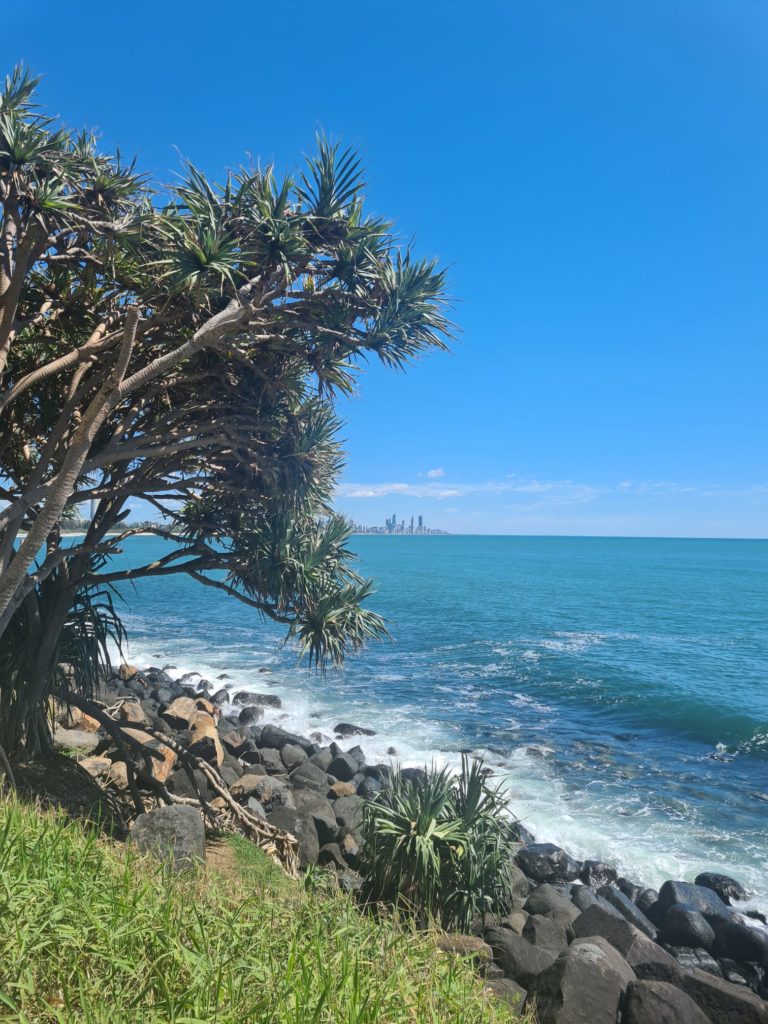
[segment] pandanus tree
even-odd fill
[[[129,578],[183,574],[251,605],[255,613],[283,624],[311,664],[335,663],[384,631],[382,620],[365,605],[372,585],[354,570],[347,523],[333,511],[333,492],[344,454],[338,437],[337,397],[352,392],[360,359],[373,358],[399,368],[428,349],[444,347],[449,334],[443,270],[400,246],[390,223],[364,212],[364,180],[358,156],[323,138],[298,173],[280,178],[272,167],[240,167],[216,185],[189,163],[175,184],[154,185],[118,153],[102,154],[92,134],[68,132],[34,105],[36,80],[20,67],[6,81],[0,108],[0,744],[13,748],[23,739],[34,751],[50,743],[45,708],[62,661],[68,661],[70,684],[88,688],[95,658],[117,624],[108,587]],[[126,518],[137,498],[154,507],[157,522],[150,530],[169,543],[162,558],[129,570],[109,560],[133,531]],[[62,540],[62,525],[78,507],[91,509],[84,537]]]

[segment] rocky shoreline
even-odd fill
[[[748,898],[738,881],[722,874],[704,873],[691,882],[670,879],[656,891],[622,877],[609,865],[593,860],[578,861],[556,845],[539,842],[521,825],[516,825],[520,846],[513,869],[514,897],[506,917],[478,921],[474,936],[450,937],[445,949],[475,954],[491,991],[514,1004],[535,1000],[540,1024],[742,1024],[768,1024],[768,932],[754,912],[741,913],[732,903]],[[264,720],[266,713],[282,709],[280,697],[216,686],[192,673],[176,681],[166,669],[151,667],[140,671],[124,664],[98,697],[105,703],[120,702],[118,718],[140,738],[147,727],[167,734],[216,769],[232,796],[250,812],[296,837],[302,869],[317,864],[334,872],[344,891],[359,891],[362,807],[383,787],[392,765],[367,763],[360,739],[374,733],[363,726],[339,722],[332,737],[319,731],[301,737]],[[89,750],[81,765],[102,784],[119,791],[126,787],[125,768],[97,724],[83,715],[63,721],[56,738],[61,746]],[[172,751],[145,733],[146,742],[162,752],[152,769],[171,794],[183,800],[196,798],[196,787],[217,806],[202,771],[193,779],[178,765]],[[181,814],[175,828],[195,830],[194,815]],[[202,842],[202,827],[186,838],[192,854]],[[151,849],[153,831],[143,823],[136,834]],[[417,779],[424,771],[413,767],[402,771]],[[181,805],[168,811],[190,811]]]

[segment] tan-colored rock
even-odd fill
[[[118,671],[120,677],[123,681],[127,681],[139,673],[139,669],[127,663],[122,663]]]
[[[349,782],[343,782],[339,781],[330,786],[329,795],[332,799],[356,795],[357,791],[355,785]]]
[[[146,715],[138,702],[128,701],[119,708],[119,719],[120,721],[134,724],[138,726],[143,726],[147,725]]]
[[[108,758],[91,756],[82,759],[78,762],[80,766],[92,776],[98,778],[108,773],[112,767],[112,763]]]
[[[218,721],[221,713],[219,708],[215,706],[207,699],[203,697],[194,698],[197,709],[208,714],[214,721]]]
[[[222,764],[224,757],[224,750],[213,717],[203,710],[197,710],[190,721],[191,737],[189,748],[189,753],[202,758],[211,764],[217,767]]]
[[[99,723],[96,719],[74,707],[67,708],[67,706],[57,701],[54,706],[55,719],[58,725],[65,729],[74,729],[92,733],[97,732],[100,727]]]
[[[177,697],[160,713],[160,717],[169,724],[172,729],[181,730],[190,728],[191,721],[199,710],[194,699],[187,697]]]
[[[139,728],[130,727],[123,730],[125,734],[137,740],[147,747],[159,754],[160,758],[151,758],[153,776],[160,782],[165,782],[176,763],[177,757],[176,753],[164,744]]]
[[[104,784],[111,784],[120,789],[126,789],[128,785],[127,770],[124,762],[113,762],[105,757],[88,757],[79,761],[80,766],[95,778]]]

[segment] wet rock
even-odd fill
[[[376,764],[372,765],[365,765],[362,770],[365,776],[373,778],[382,783],[386,783],[391,778],[392,774],[391,768],[387,765],[383,764]]]
[[[288,743],[301,747],[308,754],[314,753],[311,742],[303,737],[287,732],[279,727],[269,723],[263,727],[261,739],[261,743],[266,746],[279,750]]]
[[[687,993],[714,1024],[768,1024],[768,1004],[749,989],[731,983],[700,970],[694,970],[682,976],[682,988]]]
[[[304,869],[317,862],[320,846],[314,822],[311,816],[297,809],[283,806],[267,813],[267,822],[293,835],[298,841],[300,865]]]
[[[653,905],[658,901],[658,893],[655,889],[649,888],[644,888],[639,893],[635,901],[636,905],[640,911],[648,916],[648,912]]]
[[[716,923],[724,923],[738,919],[714,891],[706,887],[691,883],[676,881],[666,881],[659,890],[659,908],[664,911],[674,904],[684,904],[692,907],[704,916],[714,928]]]
[[[169,863],[174,872],[192,867],[205,860],[205,831],[201,815],[195,808],[187,805],[174,804],[157,808],[137,817],[131,830],[130,839],[139,851]]]
[[[603,886],[598,891],[598,895],[604,898],[628,920],[655,941],[657,937],[657,931],[652,923],[635,905],[626,895],[619,890],[611,886]]]
[[[280,751],[280,756],[287,771],[291,772],[302,764],[307,761],[307,753],[300,747],[289,743],[282,747]]]
[[[516,859],[518,865],[528,877],[540,883],[551,882],[563,882],[572,881],[579,876],[580,865],[561,848],[549,843],[535,843],[524,848],[518,852]]]
[[[664,918],[661,933],[662,940],[669,945],[696,948],[701,948],[711,951],[715,940],[715,933],[704,917],[692,907],[684,904],[674,904],[668,910]]]
[[[628,899],[634,903],[642,890],[642,887],[623,877],[619,877],[616,882],[616,886]]]
[[[536,998],[538,1024],[616,1024],[620,1001],[630,982],[635,980],[634,971],[611,945],[602,937],[578,938],[550,967],[535,978],[529,989],[529,996]]]
[[[492,949],[495,961],[503,968],[505,974],[526,988],[542,972],[552,965],[556,959],[553,953],[533,946],[521,936],[508,929],[502,928],[490,928],[485,931],[485,940]]]
[[[376,735],[375,731],[369,728],[359,726],[343,722],[338,724],[334,728],[334,732],[342,738],[346,738],[354,736],[372,736]]]
[[[550,918],[539,915],[529,915],[522,930],[522,936],[533,945],[558,955],[568,946],[568,939],[565,926]]]
[[[707,950],[687,947],[674,947],[670,946],[669,950],[680,966],[687,970],[698,969],[717,977],[722,977],[722,972],[718,963]]]
[[[705,872],[698,875],[695,879],[695,884],[714,891],[727,906],[733,899],[742,901],[747,899],[748,895],[741,883],[729,876],[711,872]]]
[[[737,961],[756,963],[768,969],[768,934],[764,930],[742,923],[734,922],[728,924],[724,924],[717,927],[714,943],[714,952],[717,957],[729,958]]]
[[[628,986],[622,1016],[622,1024],[712,1024],[709,1019],[692,999],[678,987],[664,982],[656,981],[633,981]]]
[[[608,865],[600,861],[590,860],[585,860],[582,865],[579,877],[585,885],[592,886],[596,888],[605,885],[615,883],[617,879],[617,873],[615,869]]]
[[[407,768],[403,768],[400,773],[402,780],[417,786],[423,784],[427,777],[427,773],[424,769],[412,767]]]
[[[246,705],[239,711],[238,720],[241,725],[250,725],[257,721],[263,716],[264,712],[263,708],[255,705]]]

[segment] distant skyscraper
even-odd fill
[[[423,516],[419,514],[418,519],[418,527],[420,531],[423,529]]]

